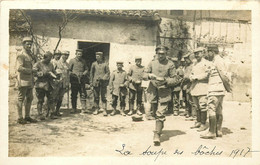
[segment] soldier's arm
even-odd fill
[[[72,58],[69,62],[69,71],[72,72],[74,64],[73,60]]]
[[[110,74],[109,66],[106,62],[105,69],[105,75],[103,79],[104,80],[109,80]]]
[[[90,71],[90,82],[93,83],[94,74],[95,70],[95,63],[92,63]]]
[[[83,75],[88,75],[89,73],[89,69],[85,61],[84,60],[85,65],[84,66],[84,70]]]
[[[133,69],[134,68],[130,67],[127,75],[128,75],[128,79],[130,83],[132,81],[132,77]]]
[[[22,57],[23,56],[18,56],[17,59],[17,71],[21,73],[30,74],[32,73],[32,69],[28,68],[26,68],[23,66],[24,60]]]
[[[115,78],[115,77],[114,73],[112,73],[110,78],[109,85],[110,90],[113,90],[113,82]]]
[[[126,72],[125,71],[125,75],[124,86],[127,87],[129,82],[128,80],[128,76]]]
[[[44,75],[44,74],[40,68],[40,67],[38,62],[34,64],[33,68],[34,74],[35,72],[34,76],[37,77],[43,77]]]
[[[148,68],[145,68],[143,76],[143,79],[146,80],[151,79],[152,67],[152,63],[150,62],[147,67]]]
[[[181,79],[177,74],[177,70],[174,64],[170,65],[170,66],[168,71],[169,75],[170,76],[166,77],[166,84],[169,86],[174,86],[180,83]]]

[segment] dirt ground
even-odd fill
[[[252,153],[245,153],[251,146],[251,109],[249,103],[229,102],[225,101],[223,107],[224,116],[223,127],[224,137],[213,140],[206,140],[199,137],[200,134],[194,129],[189,129],[194,123],[194,121],[186,121],[184,116],[167,116],[161,140],[161,146],[154,147],[152,141],[155,121],[149,121],[133,122],[129,116],[125,117],[118,115],[105,117],[101,114],[97,115],[85,114],[70,114],[68,110],[64,107],[61,111],[65,114],[60,118],[55,120],[50,119],[33,124],[20,125],[16,123],[17,117],[17,111],[15,105],[17,91],[10,87],[9,100],[9,157],[34,157],[59,156],[63,157],[70,156],[100,156],[105,157],[112,156],[125,157],[121,153],[126,155],[131,152],[128,156],[133,157],[148,156],[159,159],[162,157],[168,157],[179,156],[192,157],[197,153],[198,156],[206,156],[202,152],[221,153],[218,157],[223,157],[234,156],[231,150],[242,151],[241,155],[237,154],[236,157],[246,156],[250,157]],[[30,115],[34,118],[38,115],[34,104]],[[115,150],[122,150],[123,143],[125,146],[124,150],[119,153]],[[178,149],[179,152],[183,151],[182,154],[173,154]],[[201,145],[200,152],[196,152]],[[157,154],[151,155],[153,152],[157,152]],[[143,154],[144,151],[150,151]],[[166,154],[162,154],[165,150]],[[158,153],[161,149],[160,155]]]

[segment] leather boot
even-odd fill
[[[81,100],[81,104],[82,110],[81,108],[83,114],[84,113],[86,112],[86,100]]]
[[[216,116],[210,116],[209,119],[209,132],[206,134],[201,136],[201,138],[206,139],[215,139],[216,137]]]
[[[55,116],[62,116],[60,113],[60,108],[62,103],[63,102],[59,100],[60,101],[57,101],[55,114],[57,115]]]
[[[203,111],[202,113],[201,111],[201,125],[197,131],[199,132],[203,131],[207,129],[206,125],[207,115],[207,111]]]
[[[153,140],[154,144],[154,146],[159,146],[160,144],[160,136],[162,132],[163,126],[164,125],[163,121],[161,121],[157,120],[156,122],[154,134]]]
[[[37,107],[38,115],[40,119],[41,120],[45,120],[45,118],[42,112],[42,103],[37,103]]]
[[[23,112],[22,114],[23,110],[22,112],[23,106],[23,101],[18,101],[17,103],[18,117],[19,119],[23,119]]]
[[[141,116],[142,114],[141,110],[140,112],[141,108],[141,104],[137,104],[137,112],[136,113]]]
[[[77,111],[77,100],[73,98],[72,100],[71,98],[72,110],[70,113],[75,114]]]
[[[103,113],[103,116],[107,116],[107,102],[105,101],[106,102],[102,101],[102,108],[101,109]]]
[[[120,109],[120,113],[122,116],[126,116],[125,112],[123,111],[125,111],[125,107],[121,107]]]
[[[198,128],[201,126],[201,113],[198,109],[197,111],[197,120],[194,125],[194,126],[191,127],[191,129]]]
[[[99,112],[99,100],[94,100],[94,104],[95,110],[93,113],[93,115],[97,115]]]
[[[25,105],[25,120],[28,122],[32,123],[36,123],[37,121],[37,120],[30,117],[31,102],[26,102]]]
[[[134,104],[133,103],[129,103],[129,112],[130,113],[126,114],[130,116],[134,114],[133,112]],[[130,100],[130,102],[131,102],[131,101]]]
[[[222,129],[223,115],[221,114],[217,114],[216,119],[217,117],[217,129],[216,133],[217,137],[222,137],[223,136]]]
[[[116,113],[116,107],[113,107],[113,111],[111,112],[110,116],[114,116]]]

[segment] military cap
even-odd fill
[[[54,53],[54,55],[60,55],[61,53],[61,51],[60,50],[56,50]]]
[[[158,50],[157,54],[162,54],[166,53],[166,51],[162,49],[161,49],[159,50]]]
[[[143,121],[143,117],[139,115],[136,114],[132,116],[132,120],[135,121]]]
[[[177,57],[173,57],[172,59],[171,57],[172,61],[178,61],[178,58]]]
[[[103,52],[96,52],[96,55],[103,55]]]
[[[61,54],[64,55],[69,55],[71,53],[68,51],[62,51]]]
[[[83,52],[83,49],[76,49],[76,52]]]
[[[155,50],[155,51],[162,50],[168,51],[169,49],[169,48],[163,45],[158,45]]]
[[[207,47],[207,51],[213,51],[218,53],[219,52],[218,45],[214,45],[216,44],[212,45],[208,45]]]
[[[205,50],[205,48],[201,47],[199,47],[195,49],[194,52],[195,54],[197,52],[201,52]]]
[[[123,64],[123,61],[118,61],[115,63],[119,64]]]
[[[187,52],[184,56],[183,54],[183,58],[189,58],[189,57],[192,53],[190,51],[188,54]]]
[[[140,59],[139,60],[143,59],[139,56],[135,56],[135,60],[136,60]]]
[[[49,51],[48,51],[44,53],[44,58],[51,56],[53,56],[53,54]]]
[[[22,41],[23,43],[26,42],[33,42],[32,38],[30,37],[24,37]]]

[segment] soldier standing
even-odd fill
[[[94,96],[95,112],[92,114],[97,115],[99,111],[103,111],[103,116],[107,116],[107,101],[106,96],[107,92],[107,88],[109,81],[110,76],[110,72],[109,68],[108,63],[104,62],[103,57],[103,52],[96,52],[96,59],[97,61],[92,64],[90,74],[90,78],[91,86],[93,86]],[[99,109],[99,104],[100,100],[98,99],[101,97],[102,104],[101,109]]]
[[[68,58],[70,53],[69,51],[65,51],[61,52],[61,57],[56,65],[56,70],[57,74],[61,74],[60,75],[59,85],[57,91],[58,91],[56,97],[54,98],[55,100],[56,109],[55,110],[55,115],[60,116],[61,116],[60,111],[60,109],[63,99],[65,93],[68,92],[69,86],[69,65],[67,61]]]
[[[46,95],[47,99],[47,106],[48,110],[47,117],[50,110],[51,112],[50,118],[52,119],[56,119],[57,117],[54,112],[54,105],[53,98],[53,94],[52,94],[54,86],[53,87],[54,81],[55,78],[56,80],[56,72],[51,62],[50,62],[52,58],[52,53],[48,51],[48,52],[45,53],[42,61],[37,62],[33,67],[33,68],[35,72],[35,77],[37,77],[35,84],[36,93],[38,101],[37,106],[38,114],[40,118],[40,120],[45,120],[45,119],[44,115],[43,117],[42,106],[44,102],[44,98]]]
[[[162,130],[164,126],[164,122],[166,119],[164,113],[165,113],[167,109],[168,103],[171,99],[171,92],[170,88],[174,83],[176,76],[176,69],[174,65],[171,61],[166,58],[166,47],[161,45],[156,48],[158,57],[156,60],[151,61],[145,71],[148,74],[145,74],[144,78],[147,78],[151,80],[151,82],[147,90],[147,98],[150,103],[151,103],[151,107],[156,113],[156,122],[153,141],[155,146],[156,145],[160,145],[160,136],[162,132]]]
[[[118,61],[117,64],[117,70],[114,70],[111,75],[110,82],[110,89],[112,96],[112,104],[113,110],[111,114],[109,115],[113,116],[116,114],[116,110],[118,97],[119,97],[120,103],[120,109],[119,111],[121,115],[126,116],[124,110],[125,112],[125,105],[126,107],[125,99],[127,94],[127,90],[128,82],[127,74],[123,68],[123,63],[122,61]]]
[[[75,58],[70,60],[69,63],[70,78],[71,88],[71,99],[72,107],[73,111],[70,113],[76,113],[77,111],[77,97],[78,93],[80,94],[80,98],[81,102],[82,112],[89,113],[90,113],[90,111],[86,109],[86,95],[87,95],[85,86],[87,78],[88,72],[89,72],[88,69],[86,62],[82,57],[83,50],[81,49],[77,49],[76,52],[76,56]]]
[[[190,77],[191,83],[192,81],[191,94],[193,98],[193,101],[196,107],[197,115],[197,122],[194,123],[196,124],[190,128],[199,128],[197,131],[199,132],[207,129],[206,125],[207,115],[207,100],[208,84],[208,80],[210,69],[210,62],[205,59],[204,58],[204,48],[200,47],[194,50],[194,54],[196,59],[197,60],[193,66]]]
[[[219,71],[220,72],[226,71],[226,67],[225,67],[223,59],[218,55],[219,51],[217,45],[211,45],[207,47],[208,55],[208,60],[212,62],[212,66],[210,72],[208,86],[208,103],[209,123],[209,130],[206,134],[201,136],[201,138],[210,139],[215,139],[216,135],[218,137],[222,137],[222,128],[223,116],[222,109],[223,99],[225,95],[225,88],[222,81],[220,75]]]
[[[135,57],[135,62],[136,64],[130,67],[128,74],[129,84],[129,111],[128,115],[131,115],[135,113],[134,106],[134,102],[136,97],[137,113],[138,115],[142,115],[142,113],[140,112],[142,101],[142,86],[141,88],[142,79],[144,71],[144,66],[141,65],[142,61],[142,58],[140,57]]]
[[[192,99],[192,97],[190,93],[191,87],[191,82],[189,78],[191,73],[192,67],[192,62],[189,57],[190,57],[191,53],[187,53],[187,54],[183,56],[185,62],[184,71],[184,75],[183,80],[181,84],[182,89],[183,91],[185,104],[186,114],[185,116],[186,118],[193,117],[191,118],[195,117],[195,110],[193,106],[194,106]]]
[[[26,124],[27,122],[34,123],[38,121],[36,120],[31,118],[30,115],[31,104],[33,99],[33,71],[32,69],[33,65],[36,61],[31,51],[32,42],[33,42],[31,38],[29,37],[25,37],[22,42],[23,46],[23,47],[22,51],[18,54],[17,59],[16,65],[16,69],[18,73],[17,77],[18,83],[18,100],[17,104],[18,114],[19,117],[17,122],[20,124]],[[22,112],[24,100],[26,97],[25,106],[25,118],[23,118],[23,114]]]

